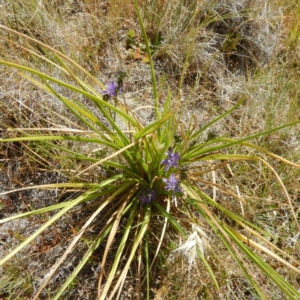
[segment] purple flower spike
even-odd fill
[[[157,191],[154,188],[150,189],[152,188],[147,188],[145,189],[144,189],[140,195],[140,199],[142,203],[146,203],[147,204],[151,202],[151,200],[155,200],[157,195]]]
[[[115,97],[116,95],[117,90],[118,88],[118,84],[113,81],[112,81],[106,85],[106,89],[103,93],[103,95],[107,95],[111,97]]]
[[[172,191],[174,195],[175,193],[176,192],[182,192],[182,191],[179,187],[179,181],[176,179],[175,174],[171,174],[169,179],[163,178],[162,180],[166,183],[165,190],[170,191]]]
[[[169,149],[168,152],[166,154],[168,155],[166,159],[162,160],[162,164],[166,165],[165,170],[166,171],[167,171],[171,168],[169,167],[178,167],[178,161],[179,161],[181,157],[180,157],[178,152],[172,153]]]

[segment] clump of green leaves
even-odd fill
[[[135,40],[134,42],[135,33],[133,29],[130,29],[127,34],[127,38],[126,43],[127,48],[129,48],[129,47],[133,49],[135,49]]]

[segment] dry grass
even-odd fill
[[[159,84],[159,99],[162,103],[167,93],[166,83],[171,87],[175,103],[185,108],[181,123],[195,117],[199,127],[236,103],[239,99],[247,98],[244,105],[209,131],[204,139],[212,134],[237,138],[284,124],[298,119],[300,115],[299,90],[300,45],[299,40],[300,5],[296,2],[283,4],[279,1],[191,1],[156,1],[139,1],[149,38],[158,45],[153,56]],[[127,0],[113,1],[88,0],[76,1],[17,1],[0,2],[0,23],[62,51],[81,65],[103,82],[117,79],[119,70],[126,72],[124,92],[120,98],[133,110],[138,109],[138,115],[146,125],[153,120],[153,111],[147,106],[152,104],[151,76],[148,64],[142,60],[145,56],[142,38],[132,2]],[[175,254],[161,253],[157,269],[151,275],[152,299],[259,299],[223,246],[216,241],[204,221],[203,226],[210,238],[205,253],[213,268],[222,290],[216,290],[201,262],[194,262],[190,270],[187,259]],[[278,185],[264,166],[258,166],[255,172],[248,163],[218,168],[213,178],[203,178],[223,183],[229,191],[246,195],[244,204],[235,203],[229,198],[222,198],[213,190],[207,191],[218,201],[234,212],[242,215],[274,236],[276,246],[300,261],[300,244],[297,238],[293,239],[297,232],[288,206]],[[30,299],[70,240],[94,208],[87,204],[57,222],[37,240],[1,269],[0,299]],[[74,117],[54,98],[38,90],[12,70],[0,66],[0,123],[2,136],[13,136],[13,132],[3,131],[7,128],[43,128],[64,127],[83,130]],[[56,155],[64,155],[44,146],[32,153],[27,142],[0,145],[0,192],[35,184],[64,182],[85,166],[76,166],[73,161],[65,160],[65,165],[57,165],[55,159],[44,159]],[[1,217],[65,201],[78,192],[37,191],[33,190],[6,195],[0,199],[2,206]],[[45,71],[65,80],[70,80],[49,65],[43,65],[15,42],[43,55],[48,54],[47,49],[4,31],[0,33],[0,58],[21,63]],[[104,249],[99,249],[74,282],[64,299],[96,299],[98,268]],[[299,164],[299,128],[290,128],[256,141],[258,145],[266,147],[275,153]],[[0,257],[34,231],[48,216],[7,223],[0,228]],[[94,229],[83,238],[77,250],[64,264],[41,299],[48,299],[61,281],[70,273],[91,240],[102,225],[95,220]],[[278,162],[270,162],[276,167],[292,198],[296,213],[299,219],[299,172]],[[283,299],[280,291],[254,268],[253,272],[270,299]],[[299,278],[267,256],[268,263],[294,286],[300,289]],[[125,283],[122,299],[136,299],[136,278]],[[166,244],[172,251],[180,242],[170,230]],[[159,219],[152,227],[159,240],[162,223]],[[89,154],[94,150],[91,145],[83,145],[81,151]],[[83,98],[68,93],[67,97],[77,97],[83,105],[92,106]],[[99,180],[100,174],[90,174],[88,180]],[[128,42],[129,30],[135,33]],[[187,216],[181,215],[183,223]],[[180,215],[180,210],[172,213]],[[99,152],[99,157],[106,154]]]

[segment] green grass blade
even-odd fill
[[[109,143],[100,139],[95,138],[91,138],[79,136],[58,136],[60,135],[54,136],[41,135],[37,136],[29,136],[12,138],[0,139],[0,143],[3,142],[8,142],[29,141],[60,141],[58,140],[73,141],[87,143],[93,143],[105,145],[117,150],[119,149],[115,144],[111,143]]]
[[[135,10],[137,14],[140,26],[141,26],[141,30],[146,47],[146,49],[149,60],[151,72],[152,84],[154,98],[154,102],[156,110],[156,113],[157,119],[160,119],[160,115],[158,97],[156,81],[155,70],[152,57],[150,46],[146,31],[145,29],[143,20],[142,20],[138,5],[137,0],[134,0],[134,4]]]
[[[128,257],[126,265],[124,267],[123,271],[120,275],[118,280],[113,290],[109,299],[113,299],[113,297],[115,294],[121,283],[125,277],[128,271],[130,265],[136,253],[136,251],[142,240],[143,239],[146,232],[147,231],[150,220],[151,214],[151,210],[150,206],[146,206],[145,211],[144,219],[143,220],[138,234],[133,243],[133,244],[129,257]],[[105,300],[105,295],[101,295],[101,296],[100,300]]]
[[[238,140],[230,140],[223,138],[219,138],[215,140],[210,141],[210,143],[219,142],[224,142],[220,145],[216,145],[209,147],[204,147],[200,145],[195,149],[192,151],[187,150],[182,156],[182,159],[187,161],[195,159],[195,157],[207,154],[207,153],[214,152],[231,147],[231,146],[240,145],[245,142],[271,133],[282,129],[294,126],[299,123],[300,123],[300,119],[299,121],[292,122],[266,131],[249,136]]]
[[[118,109],[114,106],[98,97],[95,96],[73,85],[69,84],[50,76],[46,74],[25,66],[24,66],[10,62],[0,60],[0,64],[2,64],[8,66],[34,74],[45,80],[48,80],[59,85],[75,92],[76,93],[81,94],[87,97],[92,100],[95,104],[101,105],[110,109],[123,117],[135,127],[137,127],[137,122],[125,112],[122,111]]]
[[[232,231],[232,229],[231,229],[225,225],[222,227],[231,238],[242,250],[249,258],[249,259],[257,265],[281,290],[292,299],[295,299],[300,298],[300,293],[273,269],[271,268],[269,264],[265,263],[265,261],[252,251],[242,242],[236,236]]]
[[[212,280],[217,289],[220,290],[220,288],[215,275],[214,272],[206,259],[205,256],[202,255],[200,251],[197,251],[197,254],[198,256],[201,260],[211,277]]]
[[[150,124],[138,132],[135,136],[135,140],[137,140],[144,137],[149,134],[153,132],[163,125],[166,121],[167,120],[172,116],[172,113],[169,113],[160,119],[156,121],[151,124]]]
[[[126,246],[126,242],[129,236],[134,218],[137,212],[137,206],[138,202],[136,201],[135,201],[130,211],[130,213],[129,217],[125,226],[124,232],[117,251],[110,271],[107,279],[106,280],[105,287],[103,291],[102,292],[103,294],[107,294],[109,288],[114,278],[119,265],[119,263],[125,247]]]
[[[108,225],[110,226],[105,227],[98,237],[90,247],[80,262],[72,273],[66,280],[64,283],[57,292],[55,296],[54,295],[53,300],[57,300],[61,297],[64,292],[70,285],[74,280],[83,267],[84,267],[94,252],[105,238],[110,231],[112,225]]]
[[[221,120],[227,116],[240,106],[240,105],[244,103],[246,99],[244,99],[240,101],[230,109],[221,115],[210,122],[208,123],[199,130],[192,134],[190,139],[192,140],[197,139],[202,132],[208,128],[209,128],[214,124]]]
[[[74,201],[67,206],[65,207],[54,216],[47,221],[46,223],[39,227],[39,228],[35,233],[28,237],[27,237],[25,241],[18,245],[18,246],[2,259],[0,261],[0,266],[4,265],[4,264],[21,250],[29,244],[45,230],[52,224],[67,212],[75,206],[82,202],[83,201],[85,201],[85,198],[96,192],[99,188],[94,188],[75,199],[74,200]]]
[[[38,209],[24,213],[14,215],[0,220],[0,224],[4,224],[4,223],[18,219],[26,218],[27,217],[45,213],[55,210],[63,208],[71,204],[75,200],[72,200],[68,201],[57,204],[50,206],[44,208]],[[105,190],[98,193],[92,194],[92,195],[85,198],[81,203],[87,202],[87,201],[95,199],[95,198],[108,195],[114,192],[118,187],[113,186],[112,188],[106,189]],[[24,188],[26,189],[21,189],[23,190],[27,190],[30,188]],[[117,178],[114,179],[117,180]]]
[[[149,300],[150,298],[150,280],[149,257],[149,234],[150,233],[146,232],[145,237],[145,244],[144,249],[145,253],[144,256],[145,254],[146,274],[145,273],[146,280],[146,299]]]
[[[187,236],[186,232],[185,231],[179,224],[174,217],[165,210],[161,205],[156,202],[153,202],[153,205],[161,212],[163,216],[167,218],[170,223],[178,233],[180,233],[183,237]]]
[[[2,28],[2,29],[15,34],[26,39],[31,41],[48,49],[49,51],[58,55],[64,59],[69,62],[77,68],[82,72],[89,78],[93,81],[95,82],[95,84],[99,86],[103,89],[105,88],[102,83],[98,81],[98,80],[82,67],[74,61],[67,56],[60,52],[54,48],[38,40],[20,32],[14,30],[10,28],[0,24],[0,28]]]

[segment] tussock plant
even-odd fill
[[[223,287],[226,281],[242,276],[249,297],[236,295],[238,299],[275,299],[264,285],[275,287],[280,299],[300,299],[296,278],[300,276],[299,263],[291,253],[280,248],[277,234],[260,221],[255,209],[259,207],[261,197],[274,189],[282,202],[294,235],[299,234],[299,210],[295,210],[293,201],[285,184],[287,179],[283,165],[296,170],[300,165],[271,151],[260,142],[273,136],[286,132],[297,124],[298,120],[259,132],[237,138],[215,134],[215,129],[247,104],[247,97],[240,97],[227,109],[214,109],[215,115],[200,123],[195,115],[186,122],[182,122],[187,105],[180,98],[180,93],[167,89],[167,83],[157,83],[153,56],[163,57],[164,48],[157,37],[159,28],[154,28],[153,38],[156,42],[156,49],[152,47],[138,4],[134,0],[134,10],[138,18],[143,38],[144,54],[150,67],[152,84],[152,104],[132,109],[124,97],[127,73],[120,72],[116,78],[103,82],[65,54],[31,34],[0,25],[3,40],[25,54],[28,62],[0,59],[2,71],[8,73],[13,69],[20,82],[32,83],[33,98],[39,94],[48,94],[55,107],[42,103],[44,115],[20,101],[18,110],[25,121],[21,124],[8,114],[11,110],[8,104],[2,105],[2,113],[7,119],[6,125],[2,127],[1,152],[19,151],[37,178],[42,171],[57,179],[35,181],[1,192],[3,206],[7,196],[33,191],[40,202],[23,210],[4,217],[0,221],[3,230],[13,229],[11,233],[14,243],[3,242],[0,263],[1,271],[0,296],[11,299],[123,299],[131,288],[134,299],[177,299],[175,291],[170,292],[170,298],[163,290],[165,285],[155,286],[155,273],[165,271],[173,256],[173,263],[185,264],[189,284],[193,283],[193,272],[203,272],[203,285],[198,287],[198,299],[225,299]],[[32,265],[38,265],[40,259],[36,252],[49,256],[50,265],[40,274],[26,268],[25,262],[32,259]],[[210,27],[218,26],[221,7],[215,7]],[[42,190],[57,195],[57,202],[51,202],[39,194]],[[17,235],[16,224],[27,224],[32,230]],[[187,74],[190,57],[188,52],[180,74]],[[195,6],[189,21],[195,22],[201,11]],[[143,111],[152,111],[151,121],[142,119]],[[75,292],[81,284],[89,286],[89,292]],[[95,274],[88,279],[83,276],[89,268]],[[234,265],[234,271],[226,272],[227,264]],[[57,229],[64,222],[63,233]],[[50,110],[53,118],[45,117]],[[218,256],[221,250],[227,256]],[[249,189],[241,187],[247,182]],[[61,124],[55,122],[61,117]],[[230,278],[230,272],[237,272]]]

